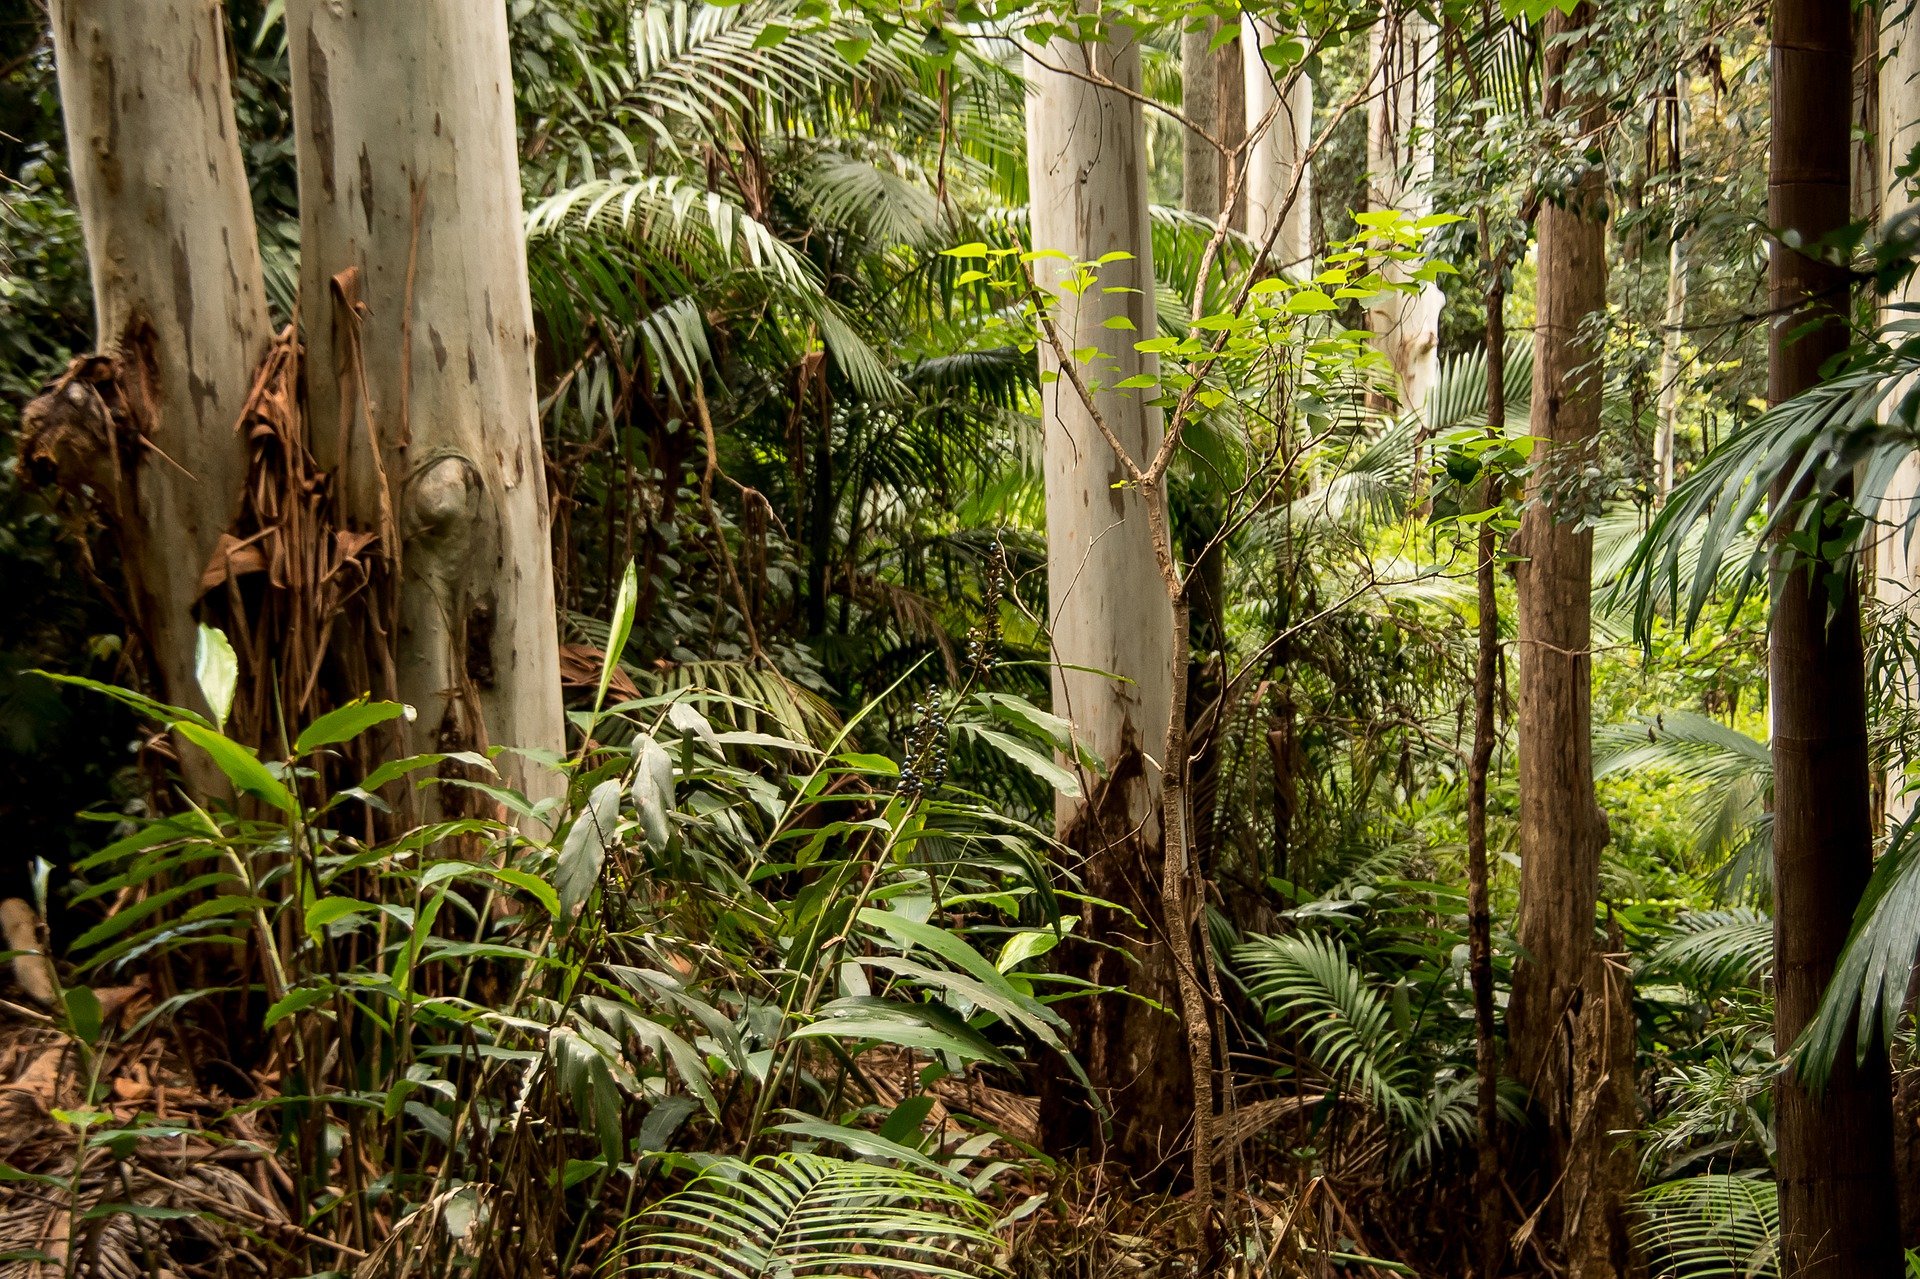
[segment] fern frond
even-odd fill
[[[1363,1094],[1382,1112],[1402,1122],[1413,1118],[1419,1106],[1409,1091],[1411,1070],[1403,1036],[1395,1027],[1390,1004],[1351,959],[1342,941],[1314,935],[1257,936],[1234,952],[1235,963],[1246,973],[1250,995],[1264,1010],[1268,1023],[1278,1023],[1302,1038],[1313,1063],[1334,1080]]]
[[[994,1273],[989,1261],[999,1242],[989,1229],[993,1213],[964,1187],[926,1176],[876,1165],[793,1153],[752,1160],[718,1159],[682,1190],[666,1198],[630,1223],[630,1238],[608,1270],[622,1276],[670,1276],[675,1279],[867,1279],[873,1276],[919,1276],[925,1279],[974,1279]]]

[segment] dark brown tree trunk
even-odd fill
[[[1557,481],[1578,473],[1599,431],[1602,388],[1597,345],[1583,326],[1604,309],[1606,276],[1603,174],[1591,168],[1559,204],[1544,204],[1538,215],[1538,292],[1531,430],[1542,441],[1519,534],[1518,601],[1519,748],[1521,884],[1519,939],[1522,951],[1515,973],[1509,1032],[1522,1078],[1537,1093],[1564,1083],[1565,1019],[1574,1009],[1593,944],[1599,857],[1607,836],[1592,784],[1590,612],[1591,536],[1556,506]],[[1547,111],[1559,110],[1568,32],[1590,20],[1584,4],[1573,16],[1549,14]]]
[[[1497,1094],[1499,1070],[1496,1043],[1487,839],[1487,780],[1495,743],[1495,700],[1499,669],[1499,621],[1496,577],[1499,547],[1491,518],[1479,523],[1476,572],[1478,614],[1473,737],[1469,768],[1467,817],[1470,974],[1474,1004],[1477,1082],[1474,1199],[1479,1213],[1476,1262],[1479,1279],[1494,1279],[1505,1254],[1497,1148]],[[1492,263],[1485,328],[1488,432],[1491,437],[1505,432],[1504,296],[1500,264]],[[1499,477],[1490,473],[1483,483],[1482,509],[1493,509],[1501,500]],[[1481,234],[1486,237],[1486,218],[1481,217]]]
[[[1632,1267],[1623,1197],[1632,1190],[1632,1162],[1617,1133],[1619,1117],[1634,1110],[1630,1019],[1619,1012],[1625,977],[1608,966],[1595,944],[1600,855],[1609,835],[1593,787],[1591,735],[1591,533],[1576,522],[1586,499],[1578,484],[1599,435],[1603,384],[1599,324],[1607,299],[1605,176],[1598,165],[1587,167],[1559,202],[1544,203],[1538,216],[1538,292],[1531,432],[1541,439],[1519,536],[1518,615],[1520,849],[1522,870],[1517,956],[1509,1024],[1513,1064],[1544,1120],[1553,1194],[1547,1219],[1557,1218],[1568,1279],[1614,1279]],[[1594,8],[1585,2],[1571,13],[1551,12],[1544,25],[1546,117],[1576,111],[1582,149],[1597,146],[1606,111],[1599,97],[1568,98],[1569,59],[1587,56],[1588,44],[1579,34],[1593,22]]]
[[[1858,581],[1852,574],[1838,584],[1775,551],[1770,656],[1774,781],[1775,1041],[1783,1051],[1796,1040],[1819,1007],[1872,867],[1869,763]],[[1776,1083],[1775,1110],[1784,1279],[1893,1279],[1903,1271],[1893,1167],[1891,1086],[1885,1049],[1874,1043],[1860,1065],[1850,1036],[1823,1093],[1816,1095],[1788,1073]],[[1844,0],[1777,0],[1773,10],[1770,223],[1806,245],[1846,225],[1849,217],[1850,112],[1851,6]],[[1774,241],[1770,255],[1770,397],[1776,404],[1818,383],[1823,363],[1846,347],[1847,272]]]

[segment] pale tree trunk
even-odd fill
[[[1181,33],[1182,111],[1192,127],[1183,130],[1182,208],[1210,220],[1217,220],[1222,210],[1223,186],[1222,156],[1216,144],[1220,139],[1222,85],[1218,58],[1210,46],[1221,25],[1218,19],[1211,18]]]
[[[119,533],[134,622],[145,634],[164,699],[191,708],[206,709],[194,674],[197,626],[193,611],[210,556],[238,509],[246,451],[236,429],[241,409],[272,336],[255,226],[235,124],[224,13],[218,0],[54,0],[51,16],[70,161],[88,250],[100,349],[121,357],[122,381],[150,379],[152,448],[140,456],[124,486]],[[196,788],[218,787],[196,756],[183,761]]]
[[[1312,207],[1311,174],[1306,159],[1312,136],[1313,84],[1303,67],[1276,83],[1275,72],[1262,57],[1261,48],[1276,38],[1270,29],[1250,18],[1243,18],[1242,39],[1245,87],[1245,129],[1251,141],[1247,163],[1247,229],[1255,244],[1273,243],[1269,258],[1280,270],[1311,273],[1312,248]]]
[[[399,546],[400,587],[394,642],[398,693],[419,712],[409,749],[456,749],[495,745],[558,751],[563,734],[543,457],[535,401],[531,321],[505,8],[435,0],[398,5],[370,0],[289,0],[287,7],[302,208],[302,316],[309,348],[304,383],[316,457],[337,475],[346,520]],[[555,775],[502,756],[505,775],[534,794],[557,790]]]
[[[1043,386],[1044,453],[1054,708],[1110,767],[1107,779],[1093,779],[1086,801],[1061,796],[1056,821],[1061,838],[1084,859],[1079,869],[1091,894],[1125,905],[1152,931],[1141,932],[1112,910],[1090,910],[1087,934],[1125,948],[1081,951],[1082,976],[1177,1006],[1171,960],[1160,928],[1162,751],[1172,714],[1175,651],[1173,608],[1157,570],[1149,506],[1067,377]],[[1028,62],[1027,118],[1032,246],[1090,260],[1115,251],[1136,255],[1100,269],[1100,283],[1077,298],[1063,295],[1054,317],[1065,349],[1099,348],[1086,374],[1108,387],[1131,375],[1156,372],[1156,360],[1132,348],[1156,328],[1143,128],[1139,101],[1050,67],[1063,66],[1137,90],[1139,48],[1133,44],[1056,42]],[[1076,1051],[1111,1110],[1116,1150],[1144,1172],[1172,1152],[1193,1111],[1187,1052],[1179,1021],[1127,997],[1072,1001]],[[1143,467],[1162,442],[1162,417],[1137,391],[1101,390],[1092,398],[1122,447]],[[1069,1077],[1042,1080],[1046,1124],[1070,1144],[1093,1138]],[[1035,263],[1036,285],[1055,293],[1065,264],[1045,260]],[[1050,342],[1039,346],[1042,373],[1061,370]],[[1124,317],[1130,329],[1106,328],[1110,317]]]
[[[1775,550],[1769,658],[1774,780],[1775,1044],[1785,1052],[1812,1020],[1829,983],[1873,863],[1871,792],[1860,594],[1856,578],[1832,584]],[[1901,1274],[1892,1143],[1893,1111],[1886,1044],[1871,1042],[1860,1056],[1848,1034],[1824,1089],[1816,1094],[1789,1071],[1777,1077],[1774,1094],[1782,1276],[1787,1279],[1891,1279]],[[1769,224],[1812,244],[1850,220],[1850,103],[1835,87],[1848,82],[1853,59],[1852,6],[1845,0],[1780,0],[1773,6]],[[1769,398],[1777,404],[1817,384],[1823,364],[1847,347],[1848,279],[1846,268],[1805,256],[1774,240],[1769,251]],[[1775,491],[1775,502],[1794,500],[1794,493]]]
[[[1633,1188],[1633,1157],[1618,1130],[1633,1126],[1632,1021],[1624,974],[1595,943],[1600,856],[1609,834],[1593,785],[1591,734],[1591,535],[1556,507],[1558,486],[1583,471],[1600,430],[1603,383],[1598,335],[1591,326],[1606,305],[1606,219],[1604,173],[1592,166],[1567,191],[1564,203],[1543,203],[1537,221],[1538,281],[1531,433],[1542,440],[1519,533],[1517,670],[1520,685],[1518,727],[1521,878],[1516,962],[1508,1019],[1516,1074],[1528,1085],[1545,1123],[1565,1262],[1570,1279],[1612,1279],[1630,1272],[1632,1253],[1626,1198]],[[1595,98],[1569,103],[1563,90],[1572,34],[1592,23],[1592,7],[1584,3],[1570,15],[1554,10],[1545,20],[1545,116],[1573,106],[1583,135],[1593,139],[1605,125],[1604,104]]]
[[[1675,482],[1675,436],[1681,379],[1681,352],[1688,286],[1688,238],[1681,228],[1682,213],[1677,203],[1684,198],[1684,177],[1680,177],[1675,217],[1669,242],[1667,291],[1663,316],[1661,355],[1658,376],[1658,424],[1655,449],[1656,503],[1664,503]],[[1689,77],[1683,72],[1675,75],[1670,137],[1673,152],[1672,161],[1676,175],[1683,172]]]
[[[1911,9],[1899,4],[1879,36],[1880,53],[1877,143],[1882,218],[1894,217],[1915,202],[1914,178],[1898,176],[1920,141],[1920,23]],[[1908,537],[1905,525],[1914,514],[1913,504],[1920,499],[1920,454],[1905,460],[1888,488],[1888,532],[1875,547],[1875,594],[1884,607],[1914,611],[1920,608],[1920,542]],[[1898,760],[1886,780],[1886,815],[1895,824],[1911,815],[1916,798],[1905,790],[1904,772]],[[1920,280],[1909,279],[1890,298],[1883,320],[1912,319],[1915,312],[1893,309],[1920,305]],[[1920,702],[1920,689],[1909,689],[1909,697]]]
[[[1397,210],[1415,219],[1431,214],[1438,39],[1436,26],[1415,12],[1389,9],[1370,32],[1367,174],[1370,210]],[[1437,284],[1423,284],[1414,292],[1385,291],[1368,312],[1376,348],[1390,360],[1396,376],[1400,406],[1405,410],[1422,411],[1438,376],[1438,337],[1443,296]],[[1384,264],[1381,274],[1390,281],[1409,278],[1403,264]]]

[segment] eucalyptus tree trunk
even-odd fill
[[[1656,501],[1663,503],[1675,484],[1675,437],[1682,372],[1680,358],[1688,288],[1688,237],[1682,230],[1680,214],[1676,213],[1669,243],[1667,289],[1663,317],[1657,405],[1658,419],[1655,452]],[[1680,190],[1684,199],[1684,154],[1687,111],[1687,75],[1683,71],[1675,75],[1671,105],[1670,138],[1673,167],[1681,182]]]
[[[1899,20],[1890,22],[1880,31],[1877,147],[1881,218],[1891,218],[1915,203],[1915,179],[1898,175],[1920,141],[1920,21],[1909,7],[1893,6]],[[1914,502],[1920,501],[1920,454],[1903,462],[1888,491],[1891,531],[1875,548],[1875,594],[1884,607],[1905,611],[1910,619],[1920,619],[1920,544],[1909,540],[1902,523],[1915,516]],[[1886,816],[1896,825],[1912,813],[1915,797],[1905,791],[1904,771],[1897,760],[1886,779]],[[1891,305],[1912,307],[1920,303],[1920,280],[1909,279],[1887,300]],[[1912,318],[1913,311],[1896,311],[1890,306],[1882,319]],[[1920,702],[1920,689],[1909,689],[1909,697]]]
[[[335,472],[346,520],[398,549],[401,586],[393,639],[399,695],[418,710],[411,750],[497,745],[558,751],[563,735],[544,466],[535,401],[531,318],[505,9],[450,0],[287,0],[302,213],[302,297],[308,352],[304,386],[316,457]],[[532,794],[556,791],[554,776],[502,756],[503,771]]]
[[[1367,173],[1370,210],[1397,210],[1415,219],[1431,214],[1438,42],[1437,28],[1419,13],[1388,8],[1370,31]],[[1391,362],[1398,384],[1399,403],[1405,410],[1422,411],[1438,376],[1438,340],[1442,293],[1436,284],[1427,283],[1410,293],[1386,291],[1368,313],[1375,345]],[[1403,264],[1384,264],[1382,276],[1403,282],[1409,277]]]
[[[1634,1187],[1632,1152],[1618,1134],[1637,1120],[1631,1055],[1633,1027],[1624,974],[1595,943],[1600,856],[1609,834],[1593,785],[1591,733],[1591,532],[1577,523],[1583,501],[1579,480],[1598,442],[1603,386],[1598,322],[1606,307],[1606,190],[1602,168],[1589,165],[1557,203],[1542,203],[1537,222],[1538,275],[1531,433],[1542,440],[1518,537],[1519,841],[1522,864],[1516,961],[1508,1019],[1516,1075],[1529,1085],[1547,1130],[1565,1263],[1570,1279],[1609,1279],[1631,1272],[1632,1247],[1625,1199]],[[1589,48],[1579,34],[1594,21],[1591,3],[1568,14],[1554,10],[1545,20],[1544,116],[1574,112],[1584,145],[1605,127],[1605,106],[1597,96],[1568,96],[1568,61]]]
[[[1049,377],[1042,389],[1053,707],[1107,764],[1108,777],[1090,779],[1085,798],[1060,797],[1056,815],[1058,834],[1083,860],[1079,868],[1090,895],[1125,905],[1150,933],[1110,909],[1090,908],[1085,932],[1102,947],[1081,949],[1082,976],[1178,1007],[1169,948],[1159,932],[1163,778],[1159,762],[1172,714],[1175,645],[1173,610],[1156,564],[1149,500],[1135,484],[1068,377]],[[1052,319],[1067,351],[1098,349],[1086,374],[1109,388],[1128,376],[1156,372],[1156,360],[1133,347],[1156,327],[1143,127],[1140,101],[1082,76],[1138,90],[1140,52],[1131,39],[1114,35],[1112,43],[1054,43],[1029,60],[1027,118],[1032,246],[1091,261],[1114,251],[1135,255],[1100,268],[1099,284],[1076,297],[1062,294]],[[1180,1022],[1132,997],[1070,1001],[1076,1051],[1111,1112],[1115,1150],[1144,1172],[1170,1154],[1193,1111],[1187,1053]],[[1105,389],[1093,396],[1100,417],[1138,466],[1147,464],[1162,441],[1162,417],[1141,392]],[[1094,1131],[1071,1078],[1042,1080],[1043,1123],[1071,1144],[1092,1144]],[[1034,266],[1037,287],[1056,294],[1066,264],[1043,259]],[[1060,374],[1057,354],[1045,340],[1039,346],[1042,374]]]
[[[1859,583],[1851,571],[1838,582],[1775,549],[1769,658],[1774,784],[1775,1042],[1783,1051],[1794,1043],[1820,1006],[1872,867],[1871,791]],[[1893,1279],[1902,1273],[1893,1164],[1891,1084],[1885,1044],[1870,1042],[1860,1062],[1849,1034],[1824,1090],[1816,1095],[1789,1071],[1778,1077],[1774,1092],[1782,1274],[1787,1279]],[[1810,245],[1849,222],[1850,103],[1834,86],[1848,83],[1852,62],[1851,6],[1844,0],[1777,0],[1772,15],[1772,128],[1768,223]],[[1769,398],[1778,404],[1818,383],[1824,363],[1847,347],[1848,274],[1844,267],[1809,257],[1776,240],[1770,247]],[[1776,490],[1774,501],[1795,501],[1796,494]]]
[[[1182,208],[1211,221],[1220,217],[1225,186],[1221,152],[1215,144],[1220,140],[1222,86],[1219,62],[1211,45],[1221,26],[1218,18],[1208,18],[1184,29],[1181,41],[1182,111],[1190,125],[1182,132]]]
[[[117,482],[122,500],[119,534],[134,625],[150,647],[163,698],[176,704],[206,710],[194,672],[198,628],[193,612],[209,557],[237,511],[246,467],[245,443],[235,432],[241,409],[272,336],[253,213],[235,125],[225,19],[220,0],[54,0],[50,13],[75,192],[87,244],[100,350],[119,357],[121,382],[143,382],[151,441]],[[217,775],[196,765],[197,756],[184,761],[195,787],[218,789]]]
[[[1312,205],[1311,174],[1307,159],[1312,137],[1313,84],[1303,68],[1295,72],[1289,84],[1284,73],[1277,83],[1274,70],[1262,57],[1261,48],[1276,39],[1270,28],[1244,17],[1242,32],[1246,134],[1252,139],[1247,160],[1247,230],[1256,245],[1271,244],[1269,260],[1281,270],[1310,273],[1312,253]]]

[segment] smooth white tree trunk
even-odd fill
[[[497,745],[558,751],[564,740],[543,456],[535,400],[532,327],[505,8],[462,0],[287,0],[302,213],[302,320],[308,343],[305,385],[316,457],[336,471],[349,521],[399,542],[402,574],[395,647],[399,693],[418,710],[411,747],[425,749]],[[503,756],[508,777],[541,793],[556,788],[548,770],[524,770]]]
[[[1388,11],[1371,30],[1367,160],[1369,209],[1395,209],[1417,219],[1432,212],[1433,139],[1438,42],[1435,25],[1417,14]],[[1438,340],[1442,295],[1437,284],[1423,284],[1415,293],[1385,292],[1369,313],[1376,348],[1387,357],[1396,372],[1402,409],[1422,410],[1438,375]],[[1406,278],[1404,270],[1391,264],[1381,272],[1389,280]]]
[[[1078,952],[1076,974],[1098,985],[1121,986],[1170,1008],[1180,999],[1168,945],[1157,937],[1165,906],[1159,878],[1165,858],[1162,761],[1172,721],[1177,642],[1173,607],[1158,565],[1150,521],[1157,518],[1068,377],[1045,379],[1042,394],[1053,708],[1108,765],[1108,778],[1089,778],[1085,797],[1059,797],[1055,819],[1063,842],[1079,854],[1078,871],[1091,896],[1123,904],[1129,914],[1090,904],[1083,932],[1100,946]],[[1062,347],[1069,353],[1096,348],[1094,359],[1075,362],[1084,378],[1108,388],[1133,375],[1155,373],[1156,360],[1133,347],[1156,330],[1143,120],[1139,100],[1028,58],[1027,122],[1032,246],[1088,262],[1114,252],[1134,255],[1100,268],[1098,282],[1077,298],[1058,290],[1067,264],[1044,258],[1033,264],[1038,286],[1061,297],[1053,318]],[[1075,1051],[1113,1116],[1113,1149],[1144,1172],[1165,1164],[1194,1116],[1194,1085],[1178,1021],[1133,998],[1109,995],[1073,1011]],[[1162,417],[1139,390],[1100,389],[1092,396],[1099,413],[1136,464],[1145,468],[1163,439]],[[1140,64],[1136,45],[1061,43],[1041,51],[1045,62],[1138,90]],[[1042,1111],[1066,1140],[1090,1145],[1076,1085],[1065,1077],[1042,1080]],[[1050,340],[1039,347],[1043,376],[1062,372]]]
[[[154,449],[135,463],[132,505],[122,535],[128,589],[167,701],[205,710],[194,672],[197,632],[193,610],[210,555],[238,509],[247,456],[235,424],[272,335],[254,219],[235,123],[224,15],[219,0],[54,0],[50,13],[75,192],[87,245],[100,349],[123,358],[123,378],[151,370]]]
[[[1243,18],[1242,43],[1246,94],[1246,131],[1251,140],[1247,162],[1247,228],[1256,246],[1274,236],[1270,260],[1284,271],[1312,272],[1311,169],[1305,160],[1312,140],[1313,82],[1303,70],[1294,77],[1282,99],[1273,68],[1262,57],[1261,46],[1275,41],[1271,30],[1251,18]]]
[[[1109,762],[1131,751],[1158,752],[1169,718],[1172,671],[1171,607],[1157,570],[1145,504],[1073,387],[1062,377],[1043,387],[1050,616],[1054,651],[1058,662],[1120,675],[1125,683],[1083,670],[1055,669],[1055,709],[1069,716],[1087,743]],[[1097,348],[1100,354],[1082,370],[1108,387],[1132,375],[1157,372],[1157,359],[1133,348],[1156,331],[1143,126],[1139,102],[1030,61],[1027,117],[1033,247],[1091,261],[1113,251],[1135,255],[1101,268],[1098,285],[1078,298],[1062,295],[1055,318],[1068,350]],[[1135,461],[1144,467],[1162,442],[1162,416],[1141,391],[1108,389],[1095,396],[1100,413]],[[1045,51],[1047,59],[1074,63],[1136,89],[1139,83],[1138,47],[1057,43]],[[1128,817],[1148,830],[1158,830],[1159,769],[1149,766],[1127,801]],[[1067,264],[1043,259],[1034,266],[1040,288],[1056,293]],[[1058,374],[1056,354],[1042,342],[1039,355],[1043,374]],[[1062,799],[1062,828],[1076,816],[1077,803]],[[1107,328],[1111,317],[1123,317],[1131,328]]]
[[[1920,18],[1909,9],[1895,7],[1896,17],[1879,33],[1880,61],[1878,93],[1877,166],[1880,182],[1880,218],[1891,218],[1916,203],[1915,179],[1898,176],[1920,142]],[[1884,606],[1906,609],[1911,616],[1920,617],[1920,536],[1910,540],[1906,523],[1915,515],[1914,504],[1920,501],[1920,455],[1907,458],[1892,481],[1885,518],[1890,526],[1875,550],[1875,593]],[[1886,779],[1886,815],[1891,822],[1903,821],[1913,810],[1917,796],[1905,792],[1906,778],[1898,769]],[[1908,306],[1920,304],[1920,281],[1908,280],[1888,302]],[[1888,309],[1885,319],[1913,319],[1913,312]],[[1909,690],[1914,700],[1920,700],[1920,690]]]

